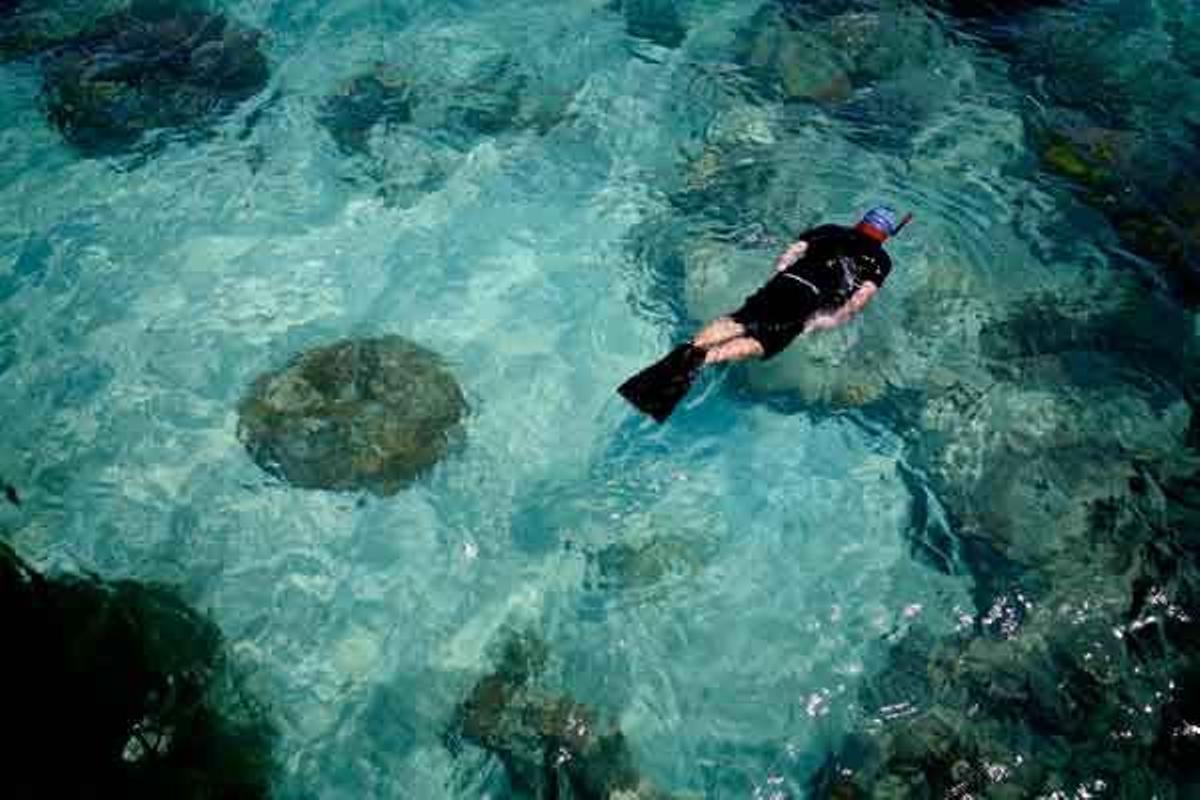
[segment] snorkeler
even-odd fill
[[[892,209],[881,206],[870,209],[853,228],[828,223],[804,232],[776,261],[775,274],[734,312],[709,322],[695,337],[623,383],[617,391],[642,412],[663,423],[687,393],[696,374],[706,365],[750,359],[769,359],[784,349],[800,334],[837,327],[861,312],[885,281],[891,269],[891,260],[881,245],[911,221],[911,213],[900,221]]]

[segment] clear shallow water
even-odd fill
[[[971,577],[937,572],[909,546],[911,529],[940,514],[921,468],[909,465],[910,408],[883,414],[763,401],[741,370],[711,376],[665,428],[634,419],[612,387],[669,345],[687,325],[684,284],[647,257],[647,230],[730,243],[765,270],[790,231],[826,219],[844,219],[879,196],[917,211],[919,223],[891,247],[898,270],[855,336],[895,329],[885,383],[902,390],[986,371],[969,345],[985,323],[972,303],[1003,305],[1043,290],[1066,294],[1108,284],[1113,272],[1104,232],[1066,248],[1054,233],[1081,208],[1034,172],[1021,113],[1025,93],[991,51],[939,34],[913,70],[889,72],[892,92],[850,114],[748,96],[732,59],[736,31],[755,11],[735,2],[683,5],[689,36],[678,50],[630,39],[621,16],[601,3],[524,4],[234,3],[229,13],[266,31],[273,83],[202,141],[172,141],[146,157],[80,159],[41,115],[38,71],[25,62],[0,67],[0,391],[6,437],[0,474],[23,489],[25,506],[2,512],[9,538],[40,567],[173,582],[219,623],[255,688],[281,719],[281,797],[479,797],[497,787],[496,766],[478,750],[452,756],[440,733],[510,627],[539,631],[553,651],[549,682],[619,722],[646,773],[661,787],[722,797],[798,795],[829,752],[875,713],[857,694],[862,681],[886,666],[887,646],[915,624],[945,636],[976,610]],[[401,333],[444,354],[472,403],[466,444],[410,489],[387,499],[294,490],[263,475],[236,440],[236,404],[251,379],[302,349],[352,334]],[[533,92],[565,98],[567,114],[543,136],[529,130],[448,143],[445,183],[405,203],[389,202],[316,122],[320,101],[367,64],[400,63],[421,83],[462,77],[487,58],[506,54],[535,77]],[[688,182],[688,157],[725,140],[763,135],[777,176],[755,206],[714,203],[699,215],[680,215],[672,195]],[[600,553],[608,546],[655,547],[663,572],[608,573]],[[910,119],[911,131],[897,141],[879,133],[878,113]],[[948,297],[942,323],[912,316],[927,296]]]

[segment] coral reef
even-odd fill
[[[408,69],[380,62],[344,81],[334,94],[322,101],[317,120],[328,132],[342,154],[358,160],[367,180],[376,186],[381,196],[398,206],[410,205],[443,185],[465,153],[481,139],[529,129],[542,135],[563,120],[569,98],[539,85],[535,77],[509,56],[484,59],[467,79],[440,84],[415,78]]]
[[[343,153],[350,156],[361,155],[368,153],[368,136],[377,125],[387,128],[409,122],[412,117],[413,98],[411,85],[401,72],[379,63],[369,71],[347,80],[335,94],[325,100],[318,118]]]
[[[1093,539],[1065,557],[1077,563],[1077,576],[1091,575],[1086,587],[1061,583],[1035,601],[1020,595],[1009,599],[1019,606],[985,615],[961,634],[936,640],[917,628],[891,647],[887,668],[863,686],[859,699],[872,722],[847,740],[815,779],[814,793],[822,797],[934,797],[970,795],[1003,798],[1073,795],[1080,789],[1117,796],[1191,797],[1198,787],[1194,760],[1196,733],[1187,719],[1194,712],[1196,686],[1194,621],[1197,610],[1196,476],[1185,473],[1162,482],[1163,498],[1145,490],[1133,500],[1093,502]]]
[[[738,60],[751,70],[765,89],[785,100],[841,101],[848,98],[853,90],[845,58],[816,32],[794,24],[787,12],[767,4],[758,12],[745,33]]]
[[[516,634],[506,639],[495,671],[477,682],[459,708],[449,735],[493,752],[503,764],[515,789],[536,798],[574,797],[583,800],[668,800],[671,796],[654,787],[636,768],[634,757],[621,730],[599,720],[596,712],[568,697],[540,691],[534,683],[545,668],[549,653],[544,643],[529,634]]]
[[[85,31],[56,49],[45,65],[44,90],[49,118],[71,144],[87,154],[104,154],[129,149],[151,131],[197,128],[225,114],[266,86],[270,70],[259,47],[260,33],[217,14],[200,11],[164,9],[152,3],[141,3],[124,13],[98,20],[95,28]]]
[[[1200,459],[1194,449],[1196,362],[1189,319],[1160,297],[1132,290],[1098,296],[1030,298],[1014,315],[984,325],[977,340],[994,384],[973,387],[968,382],[928,398],[912,435],[907,458],[939,498],[951,529],[941,538],[915,542],[939,568],[967,573],[975,584],[975,606],[956,635],[935,639],[918,628],[891,645],[885,670],[864,684],[859,698],[869,723],[845,741],[813,783],[817,797],[1042,796],[1102,791],[1118,796],[1189,797],[1197,786],[1187,753],[1194,751],[1194,732],[1186,721],[1194,700],[1194,632],[1200,564],[1195,536]]]
[[[460,387],[435,353],[395,335],[338,342],[302,353],[282,369],[256,378],[239,406],[239,436],[254,460],[264,469],[300,487],[339,490],[364,490],[383,495],[395,493],[436,463],[455,442],[467,406]]]
[[[22,58],[40,54],[71,41],[90,31],[111,24],[121,13],[127,13],[135,3],[131,0],[3,0],[0,4],[0,61]],[[151,0],[135,0],[140,6],[151,6]]]
[[[1106,217],[1120,246],[1116,254],[1136,263],[1149,279],[1189,305],[1200,303],[1200,227],[1195,222],[1200,206],[1195,169],[1197,146],[1192,110],[1200,86],[1186,58],[1170,45],[1173,34],[1189,40],[1190,12],[1181,6],[1167,6],[1158,17],[1129,15],[1119,5],[1099,5],[1083,13],[1013,13],[1056,3],[946,3],[935,4],[967,19],[970,34],[997,47],[1008,60],[1012,77],[1030,93],[1025,112],[1029,148],[1038,154],[1044,170],[1068,181],[1079,198]]]
[[[6,545],[0,542],[0,609],[9,638],[0,670],[8,694],[5,717],[16,735],[6,747],[5,794],[14,798],[70,797],[181,798],[192,800],[267,798],[274,769],[272,750],[275,734],[266,713],[243,691],[226,661],[220,631],[166,588],[129,581],[104,582],[84,577],[46,578],[29,567]]]
[[[318,119],[346,155],[369,155],[372,150],[371,136],[380,131],[387,136],[407,124],[444,139],[456,147],[468,146],[480,137],[529,129],[544,133],[562,120],[567,99],[553,92],[540,91],[535,78],[510,56],[487,58],[477,65],[468,79],[437,85],[416,79],[398,65],[379,63],[345,81],[334,94],[323,102]]]
[[[1164,163],[1161,155],[1173,153],[1149,136],[1130,130],[1110,129],[1081,122],[1076,118],[1037,128],[1035,142],[1045,167],[1072,182],[1080,198],[1106,216],[1121,243],[1130,252],[1157,265],[1160,278],[1176,297],[1194,305],[1200,301],[1200,203],[1200,183],[1189,166],[1194,156],[1182,151]]]
[[[614,4],[618,6],[624,15],[627,31],[632,37],[649,41],[666,48],[677,48],[687,36],[687,30],[679,14],[676,0],[615,0]]]
[[[848,131],[872,129],[869,137],[892,134],[891,138],[905,138],[940,98],[944,81],[936,85],[926,79],[929,65],[947,50],[945,37],[926,15],[910,8],[834,8],[764,5],[741,35],[736,60],[745,66],[765,93],[788,102],[807,101],[834,108],[853,124]]]

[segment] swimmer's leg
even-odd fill
[[[736,339],[745,335],[746,329],[743,324],[727,316],[722,316],[707,324],[692,340],[693,345],[700,348],[708,349],[728,341]]]
[[[763,357],[766,352],[764,345],[750,335],[747,326],[731,316],[722,316],[710,322],[688,343],[679,346],[664,358],[630,378],[618,388],[618,392],[637,408],[659,422],[664,422],[687,393],[695,376],[704,365]]]
[[[740,336],[711,348],[706,351],[705,360],[705,365],[717,364],[722,362],[737,361],[762,358],[766,353],[764,346],[755,338],[748,336]]]

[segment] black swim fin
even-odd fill
[[[677,347],[660,360],[631,377],[616,390],[636,408],[661,423],[665,421],[688,392],[695,376],[704,362],[705,351],[688,343]]]

